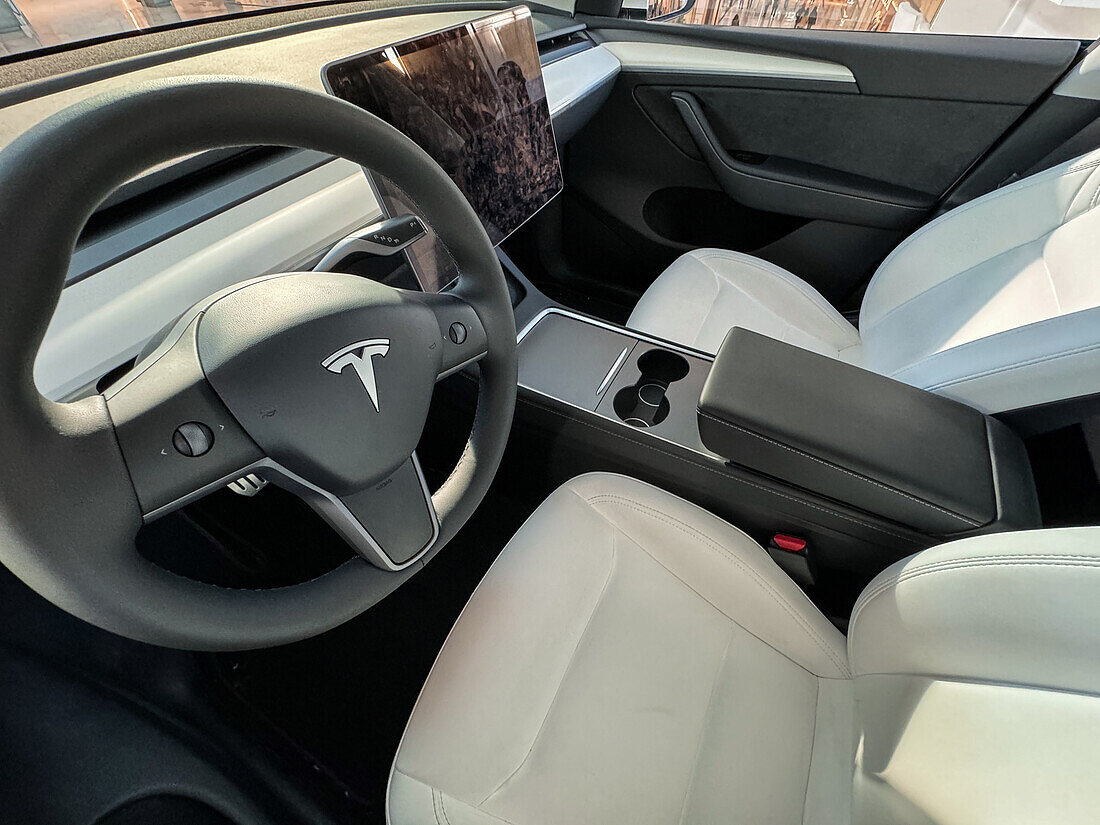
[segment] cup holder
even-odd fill
[[[671,408],[667,396],[669,386],[687,375],[690,368],[686,359],[670,351],[659,349],[650,349],[639,358],[637,365],[641,374],[636,383],[617,391],[613,401],[613,408],[620,419],[631,426],[646,428],[660,424],[668,415]]]

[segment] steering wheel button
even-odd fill
[[[178,452],[185,456],[196,457],[202,456],[212,448],[214,440],[213,432],[207,425],[197,422],[188,422],[178,426],[173,435],[173,445]]]
[[[468,333],[466,328],[463,324],[456,322],[451,324],[449,331],[450,340],[457,345],[461,345],[466,341]]]

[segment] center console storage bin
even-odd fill
[[[1022,443],[1004,424],[965,405],[842,362],[737,327],[728,334],[705,383],[698,406],[699,435],[707,448],[730,461],[926,533],[940,535],[1037,526],[1040,521],[1030,466]]]

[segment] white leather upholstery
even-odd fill
[[[520,530],[479,586],[445,644],[411,718],[391,778],[389,818],[393,825],[420,823],[560,823],[661,823],[726,821],[733,810],[743,822],[830,822],[849,797],[853,753],[851,692],[843,638],[755,542],[726,523],[673,496],[624,477],[600,474],[578,477],[554,493]]]
[[[780,267],[752,256],[720,249],[699,249],[679,257],[647,290],[628,321],[628,326],[710,353],[716,353],[729,330],[736,326],[753,330],[821,354],[838,357],[841,352],[860,345],[859,332],[818,293],[803,281]]]
[[[627,325],[714,353],[731,326],[745,327],[970,404],[989,413],[1100,392],[1100,282],[1093,263],[1100,248],[1100,150],[1015,183],[947,213],[910,236],[884,262],[870,282],[861,308],[859,332],[846,322],[813,289],[786,271],[743,255],[707,249],[687,253],[662,274],[641,299]],[[785,296],[776,285],[789,285]]]
[[[651,486],[619,476],[592,473],[558,489],[525,524],[478,587],[443,648],[410,720],[391,775],[387,816],[391,825],[573,825],[577,823],[937,823],[1085,823],[1100,809],[1100,784],[1094,781],[1100,738],[1100,527],[971,538],[922,553],[891,568],[870,585],[855,610],[847,653],[843,638],[749,537],[706,512]]]
[[[1095,822],[1100,808],[1100,787],[1094,771],[1100,752],[1100,528],[1092,527],[999,534],[961,540],[922,552],[888,569],[867,587],[853,611],[848,650],[855,678],[860,745],[855,796],[856,822],[934,823],[938,825]]]

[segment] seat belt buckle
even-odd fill
[[[815,582],[814,566],[808,541],[800,537],[784,533],[775,533],[768,544],[767,550],[772,559],[799,585],[805,589],[812,588]]]

